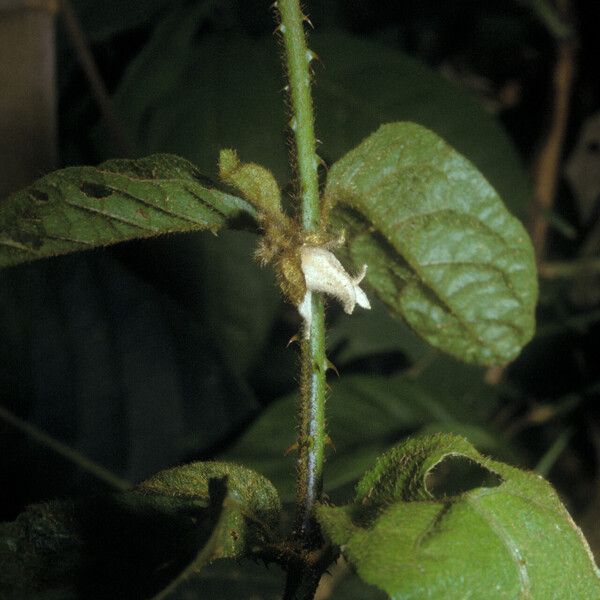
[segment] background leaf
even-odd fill
[[[381,588],[392,597],[462,598],[466,596],[503,598],[528,597],[534,599],[554,598],[595,597],[600,593],[600,575],[587,544],[551,486],[538,476],[483,457],[463,438],[445,435],[411,439],[384,454],[358,484],[355,503],[342,507],[321,506],[318,510],[318,519],[327,537],[344,548],[343,553],[364,580]],[[440,484],[445,466],[449,469],[445,476],[451,485],[457,469],[462,464],[474,472],[473,484],[448,493],[448,482]]]
[[[419,381],[415,381],[406,375],[381,377],[355,375],[333,380],[327,402],[328,429],[333,445],[328,455],[324,489],[330,494],[356,481],[363,472],[386,447],[427,424],[432,428],[465,432],[469,422],[468,409],[485,391],[480,387],[469,400],[457,394],[444,403]],[[293,455],[284,456],[285,451],[296,441],[296,432],[288,427],[295,417],[297,398],[294,393],[271,404],[224,455],[226,460],[243,464],[263,474],[276,484],[285,502],[294,498],[295,466]],[[489,430],[485,435],[476,423],[471,423],[471,434],[477,434],[483,449],[503,454],[503,447]]]
[[[10,196],[3,204],[0,213],[0,267],[38,258],[79,251],[132,239],[150,237],[167,233],[206,229],[215,232],[226,224],[228,220],[255,214],[245,201],[217,190],[191,163],[179,157],[168,155],[155,155],[140,160],[110,160],[97,167],[73,167],[51,173],[27,188]]]
[[[143,3],[130,3],[123,5],[118,2],[105,2],[101,6],[89,0],[73,0],[72,4],[87,38],[94,42],[106,39],[130,29],[141,26],[154,18],[157,12],[165,9],[169,3],[165,0],[148,0]],[[119,18],[114,18],[117,13]]]
[[[310,39],[325,67],[317,70],[315,92],[318,136],[324,141],[319,151],[331,164],[357,145],[383,123],[395,121],[412,121],[432,130],[475,164],[501,196],[512,213],[524,220],[527,216],[527,208],[531,193],[529,179],[510,139],[496,118],[487,112],[478,100],[419,61],[386,45],[334,32],[325,35],[313,34]]]
[[[265,568],[258,564],[240,560],[221,560],[212,564],[202,571],[200,577],[191,580],[188,586],[182,587],[180,593],[193,593],[201,588],[203,598],[218,598],[224,600],[280,600],[285,586],[285,573],[276,565],[270,565]],[[333,600],[382,600],[388,596],[373,586],[369,586],[347,568],[340,576],[325,574],[322,580],[321,597]],[[325,585],[330,592],[325,593]]]
[[[389,314],[384,305],[375,298],[370,299],[371,311],[355,311],[351,318],[345,318],[341,316],[332,323],[328,332],[328,345],[334,363],[339,368],[370,356],[379,354],[401,352],[411,364],[426,357],[433,350],[410,330],[402,320]]]
[[[175,11],[156,28],[150,41],[128,67],[115,95],[115,103],[140,151],[146,153],[170,151],[187,157],[207,173],[213,173],[219,148],[236,147],[242,159],[263,164],[274,172],[282,184],[291,179],[285,149],[286,114],[281,100],[282,74],[271,36],[257,39],[236,35],[205,36],[200,42],[194,33],[207,17],[199,7],[197,12]],[[476,164],[504,199],[513,213],[525,217],[530,193],[529,180],[516,150],[497,119],[487,113],[478,101],[422,63],[388,46],[336,31],[311,34],[310,44],[320,57],[323,67],[316,66],[317,84],[314,89],[317,133],[323,144],[318,151],[331,165],[384,122],[406,120],[418,122],[435,131]]]
[[[514,358],[533,334],[537,286],[532,248],[525,230],[506,210],[497,194],[473,166],[432,132],[413,123],[396,123],[383,126],[330,168],[325,195],[326,201],[336,208],[335,227],[347,230],[348,252],[356,266],[368,264],[367,280],[390,309],[402,315],[413,329],[433,345],[465,361],[481,364],[502,364]]]

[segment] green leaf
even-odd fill
[[[201,572],[203,568],[215,560],[255,554],[267,543],[275,539],[281,513],[281,503],[277,492],[271,482],[257,473],[235,464],[220,462],[199,462],[163,471],[139,485],[137,492],[171,498],[183,498],[209,502],[208,509],[216,505],[218,512],[211,535],[188,566],[157,596],[156,600],[168,597],[192,576]]]
[[[3,203],[0,212],[0,268],[34,259],[102,246],[132,239],[149,237],[175,232],[207,229],[214,232],[226,225],[228,221],[253,215],[253,210],[245,201],[220,191],[190,163],[184,159],[169,155],[154,155],[140,160],[110,160],[96,167],[72,167],[49,174],[23,190],[12,195]]]
[[[432,345],[464,361],[479,364],[503,364],[513,359],[533,335],[537,284],[532,247],[526,232],[519,222],[508,213],[495,191],[473,165],[432,132],[414,123],[394,123],[383,126],[330,168],[325,194],[326,201],[335,206],[334,226],[346,229],[350,257],[355,266],[369,264],[367,280],[393,313],[401,315],[414,330]]]
[[[489,113],[478,99],[445,78],[422,62],[385,44],[347,35],[337,32],[310,35],[310,42],[325,66],[316,70],[315,100],[317,119],[317,136],[324,141],[318,152],[330,162],[337,160],[383,123],[398,121],[409,121],[421,124],[436,133],[476,165],[499,193],[512,213],[522,219],[527,218],[531,196],[530,181],[518,152],[498,119]]]
[[[134,491],[108,496],[90,497],[77,501],[51,502],[29,507],[13,523],[0,523],[0,597],[5,598],[47,598],[54,594],[59,598],[130,598],[169,597],[207,565],[222,557],[259,557],[264,545],[276,537],[279,524],[280,502],[274,487],[261,476],[239,466],[225,463],[208,462],[191,464],[161,472],[138,486]]]
[[[226,480],[228,510],[232,508],[228,527],[239,529],[237,536],[232,536],[230,531],[223,531],[227,536],[223,557],[237,555],[247,542],[244,531],[250,525],[258,528],[259,536],[267,537],[278,528],[281,506],[278,493],[271,482],[261,475],[245,467],[227,462],[213,461],[209,462],[197,462],[161,471],[136,487],[138,493],[176,498],[185,498],[207,503],[210,499],[210,481],[216,479]]]
[[[409,440],[384,454],[358,484],[355,502],[342,508],[322,505],[318,509],[318,519],[326,536],[335,544],[343,547],[343,553],[364,580],[382,589],[392,598],[423,598],[451,600],[462,598],[530,598],[534,600],[584,598],[595,598],[600,596],[600,575],[586,542],[551,486],[539,476],[483,457],[465,439],[446,434]],[[458,470],[467,475],[461,482],[455,476]]]

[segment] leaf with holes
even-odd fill
[[[346,230],[349,256],[356,266],[369,265],[367,281],[392,311],[402,316],[414,330],[432,345],[467,362],[482,364],[503,364],[514,358],[533,335],[537,284],[532,247],[526,232],[518,220],[510,215],[495,191],[474,166],[431,131],[412,123],[393,123],[383,126],[334,165],[329,172],[325,194],[326,203],[335,207],[332,218],[334,228]]]
[[[255,213],[245,201],[219,190],[188,161],[173,155],[153,155],[139,160],[110,160],[96,167],[72,167],[51,173],[23,190],[12,195],[0,206],[0,268],[34,259],[102,246],[133,239],[151,237],[167,233],[208,229],[214,232],[235,220],[249,220]]]
[[[392,598],[422,598],[452,600],[461,598],[538,599],[600,598],[600,574],[585,540],[551,486],[539,476],[484,457],[463,438],[448,434],[439,434],[431,437],[411,439],[384,454],[358,484],[355,502],[343,507],[320,505],[317,517],[327,538],[342,549],[344,555],[365,581],[380,588]]]

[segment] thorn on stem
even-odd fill
[[[307,61],[309,64],[317,59],[320,63],[321,62],[317,54],[313,51],[309,49],[306,52],[306,57]]]
[[[330,370],[334,371],[338,378],[340,377],[339,371],[338,370],[334,364],[328,359],[326,359],[326,370]]]
[[[284,456],[287,456],[293,452],[298,450],[299,448],[299,444],[296,442],[294,442],[294,443],[287,447],[284,452]]]
[[[321,156],[317,155],[318,161],[319,166],[322,166],[326,171],[327,173],[329,168],[327,163],[326,162]]]
[[[314,26],[310,19],[307,15],[302,15],[302,21],[306,23],[314,30]]]

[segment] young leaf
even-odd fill
[[[350,256],[356,267],[368,263],[367,281],[392,311],[402,316],[414,330],[432,345],[467,362],[482,364],[503,364],[514,358],[533,335],[537,286],[532,246],[520,222],[509,214],[494,190],[474,166],[431,131],[412,123],[392,123],[382,127],[330,168],[325,194],[326,202],[336,207],[333,217],[334,227],[346,229]]]
[[[600,597],[600,574],[585,540],[550,485],[538,476],[483,457],[464,438],[443,434],[405,442],[384,454],[358,484],[355,502],[343,507],[319,506],[318,519],[326,536],[334,543],[343,547],[343,553],[364,580],[387,592],[391,598],[425,598],[450,600],[461,598],[529,598],[533,600]],[[458,482],[453,475],[459,469],[471,478]]]
[[[189,162],[177,156],[156,154],[139,160],[110,160],[96,167],[72,167],[51,173],[23,190],[12,195],[0,206],[0,268],[34,259],[102,246],[132,239],[150,237],[167,233],[207,229],[214,232],[226,225],[229,220],[255,215],[253,209],[243,200],[220,191]]]

